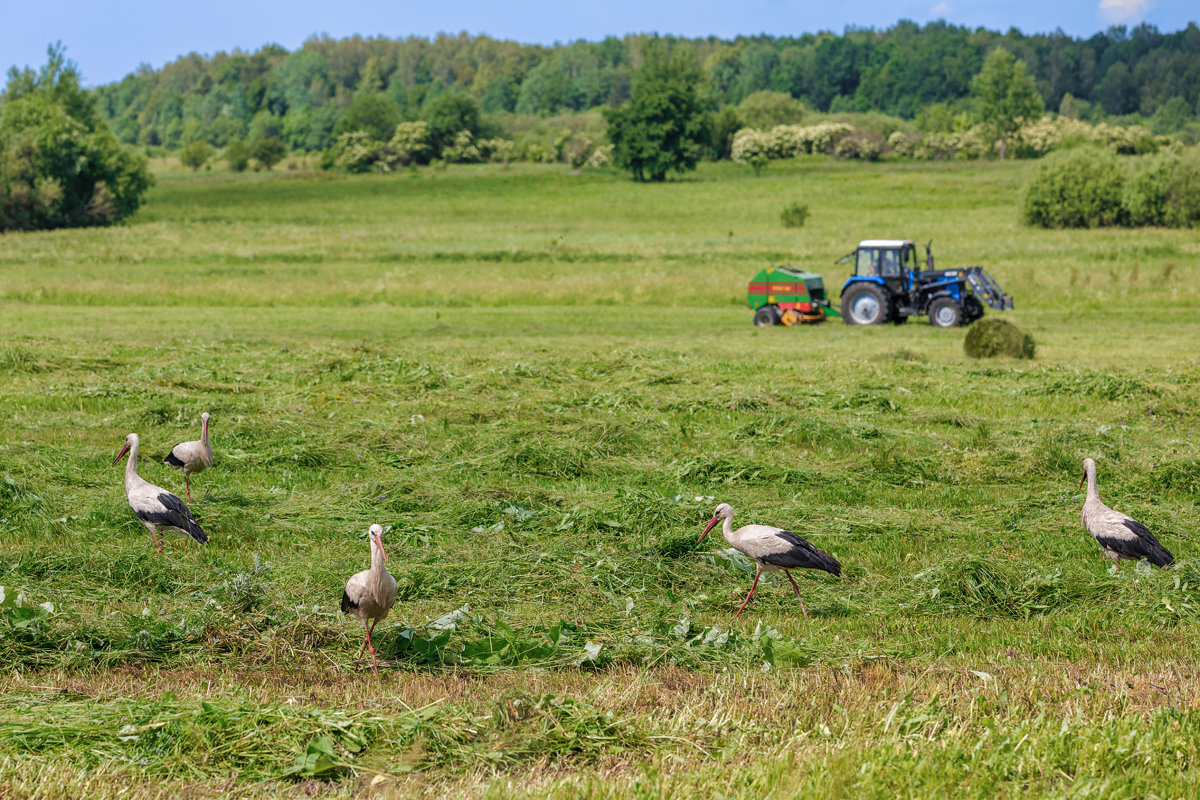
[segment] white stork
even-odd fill
[[[128,452],[125,480],[125,490],[129,504],[134,513],[151,533],[158,553],[163,551],[157,536],[158,529],[169,529],[190,536],[200,544],[207,542],[208,538],[182,500],[173,494],[142,479],[137,472],[137,463],[139,448],[139,436],[132,432],[126,437],[124,445],[113,461],[114,466]]]
[[[789,573],[791,569],[800,568],[819,569],[840,577],[841,565],[835,558],[817,548],[799,536],[787,530],[763,525],[746,525],[734,531],[732,523],[734,511],[728,504],[722,503],[716,507],[714,515],[705,528],[698,541],[702,540],[717,523],[723,520],[723,536],[730,545],[754,561],[757,567],[753,583],[747,596],[735,614],[736,619],[754,594],[758,580],[765,573],[784,571],[792,585],[806,620],[808,616],[797,585]]]
[[[200,440],[180,443],[174,446],[163,463],[177,470],[182,471],[185,477],[185,485],[187,500],[190,504],[190,474],[202,472],[213,465],[213,451],[209,441],[208,432],[209,412],[203,412],[201,416],[202,428],[202,435]]]
[[[395,602],[397,594],[397,582],[384,566],[386,558],[382,542],[383,527],[374,523],[369,529],[369,538],[371,546],[371,568],[354,574],[347,582],[340,605],[343,613],[352,614],[363,622],[366,633],[366,637],[358,655],[360,659],[365,648],[370,648],[373,669],[378,677],[377,663],[371,637],[375,625],[386,617]]]
[[[1084,474],[1080,482],[1080,488],[1087,483],[1087,495],[1082,511],[1082,524],[1102,548],[1104,554],[1114,562],[1120,571],[1120,559],[1140,560],[1144,559],[1157,566],[1163,567],[1174,563],[1173,556],[1144,525],[1128,516],[1105,505],[1099,497],[1096,476],[1096,465],[1093,459],[1085,458],[1083,462]]]

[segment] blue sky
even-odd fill
[[[312,34],[400,36],[466,32],[536,44],[643,32],[727,38],[739,34],[795,35],[822,30],[843,31],[847,25],[885,28],[904,18],[923,23],[941,18],[956,24],[1004,31],[1014,26],[1027,33],[1052,31],[1057,28],[1083,38],[1114,24],[1134,25],[1145,21],[1172,32],[1200,19],[1200,5],[1194,0],[996,0],[963,0],[800,2],[785,0],[666,0],[605,0],[598,2],[523,0],[456,0],[439,2],[396,0],[269,0],[211,0],[194,4],[155,0],[56,0],[43,5],[22,0],[0,0],[0,68],[43,64],[47,44],[61,39],[90,86],[118,80],[144,63],[157,67],[189,51],[210,54],[239,47],[249,51],[271,41],[293,50]]]

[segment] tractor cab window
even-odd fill
[[[880,276],[887,277],[897,276],[901,274],[901,268],[899,259],[900,251],[890,249],[880,250]]]
[[[878,250],[871,248],[858,248],[857,255],[856,275],[861,276],[872,276],[877,274],[876,266],[878,255]]]
[[[904,269],[913,272],[917,272],[921,269],[917,261],[917,257],[916,248],[912,246],[906,246],[902,252],[902,264]]]

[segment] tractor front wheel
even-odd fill
[[[780,319],[778,307],[771,305],[764,305],[757,310],[754,317],[754,326],[763,327],[779,324]]]
[[[938,297],[931,302],[928,311],[931,324],[937,327],[948,328],[960,325],[963,317],[962,309],[958,302],[951,297]]]
[[[880,324],[890,317],[890,310],[888,301],[882,290],[874,284],[864,283],[851,289],[843,295],[841,306],[843,319],[847,324],[862,325]]]

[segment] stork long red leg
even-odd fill
[[[189,477],[187,473],[185,473],[185,488],[187,496],[187,501],[190,505],[190,481]]]
[[[366,641],[364,641],[363,645],[360,649],[360,653],[358,655],[356,660],[361,658],[362,655],[366,648]],[[378,622],[378,619],[371,624],[370,631],[372,633],[375,626]]]
[[[373,669],[378,678],[377,662],[371,639],[371,626],[367,626],[364,619],[364,627],[366,630],[366,644],[370,650]]]
[[[756,572],[752,585],[748,594],[736,613],[734,618],[736,619],[754,594],[757,582],[760,576],[761,572]]]
[[[798,587],[796,583],[790,574],[790,571],[785,570],[785,574],[788,578],[792,585],[796,596],[801,605],[804,616],[806,620],[809,619],[804,603],[800,595]]]
[[[161,554],[162,548],[157,537],[156,531],[152,529],[152,535],[157,554],[158,553]]]

